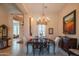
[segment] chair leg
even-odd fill
[[[35,55],[35,50],[33,46],[33,55]]]
[[[70,56],[70,52],[68,52],[68,56]]]
[[[39,55],[41,55],[41,49],[39,49]]]
[[[54,45],[53,50],[54,56],[55,54],[55,47]]]

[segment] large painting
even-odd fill
[[[73,11],[67,15],[63,18],[63,33],[66,34],[76,34],[76,10]]]

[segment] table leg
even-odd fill
[[[27,45],[27,53],[25,54],[28,54],[28,42]]]
[[[55,43],[53,43],[54,47],[54,51],[53,49],[54,52],[54,56],[55,54]]]

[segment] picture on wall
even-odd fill
[[[53,34],[53,28],[49,28],[48,31],[49,29],[49,34]]]
[[[63,33],[66,34],[76,34],[76,10],[73,11],[67,15],[63,18]]]

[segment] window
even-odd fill
[[[40,23],[38,26],[38,35],[39,37],[44,36],[45,36],[46,29],[46,25],[42,25]]]
[[[17,21],[13,20],[13,34],[15,35],[19,35],[19,21]]]

